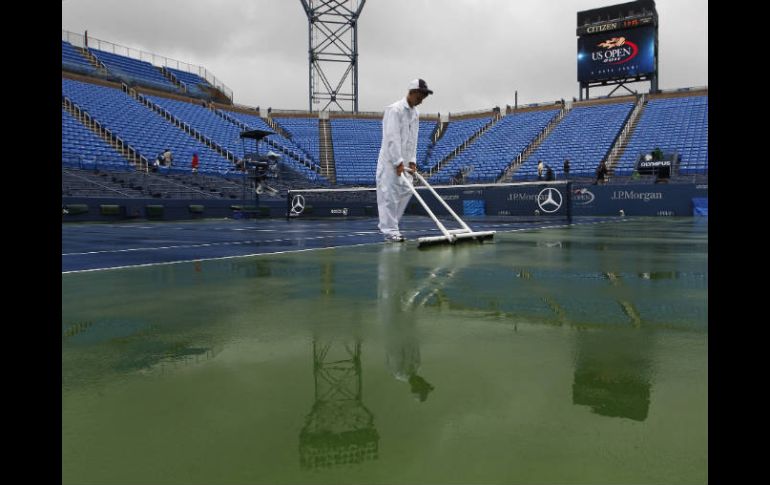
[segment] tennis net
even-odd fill
[[[538,181],[534,182],[433,186],[436,191],[459,216],[500,216],[524,220],[561,218],[572,221],[571,185],[570,181]],[[359,187],[357,188],[323,189],[292,189],[287,192],[287,218],[306,217],[377,217],[377,202],[376,189],[372,187]],[[433,212],[440,217],[448,214],[439,201],[424,187],[416,186],[417,190]],[[406,210],[407,214],[427,215],[424,209],[413,196]]]

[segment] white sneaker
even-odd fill
[[[405,238],[399,234],[392,234],[390,235],[386,235],[384,239],[387,242],[404,242]]]

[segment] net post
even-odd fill
[[[292,199],[291,190],[287,190],[287,199],[286,216],[287,222],[291,220],[290,214],[291,210],[291,201]]]

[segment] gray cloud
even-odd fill
[[[409,79],[424,77],[435,92],[422,106],[422,112],[453,112],[483,109],[514,103],[514,91],[518,91],[519,103],[547,102],[578,95],[576,67],[576,12],[624,2],[597,0],[367,0],[359,24],[359,110],[377,111],[404,94]],[[205,67],[233,91],[236,104],[291,109],[308,109],[308,22],[298,0],[69,0],[62,3],[62,29],[78,33],[88,30],[89,36]],[[661,89],[708,85],[708,0],[658,0],[660,48],[659,64]],[[642,92],[649,88],[648,82],[629,86]],[[592,89],[592,96],[606,94],[609,90]]]

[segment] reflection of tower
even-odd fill
[[[627,298],[617,298],[617,301],[633,328],[623,328],[611,330],[588,331],[580,334],[577,339],[578,349],[573,385],[573,404],[590,406],[593,412],[605,416],[627,418],[643,422],[647,417],[650,404],[650,356],[653,334],[642,327],[642,318],[634,302]],[[615,272],[604,272],[603,274],[614,288],[622,288],[623,284],[621,279]]]
[[[356,463],[377,458],[379,436],[374,426],[372,413],[362,404],[361,345],[359,339],[352,342],[330,341],[320,341],[314,339],[313,346],[314,364],[315,402],[300,434],[300,465],[306,468],[314,468]]]
[[[588,331],[580,332],[577,339],[578,349],[572,391],[573,404],[590,406],[593,412],[607,417],[622,417],[643,422],[647,417],[650,405],[651,385],[650,381],[651,351],[653,334],[645,330],[621,329]]]

